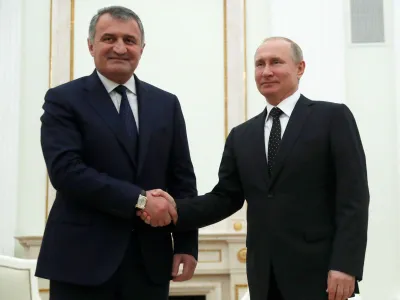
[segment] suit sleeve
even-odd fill
[[[202,196],[199,196],[189,200],[183,200],[177,199],[178,221],[176,226],[176,230],[181,230],[191,228],[201,228],[218,222],[228,217],[238,211],[244,205],[244,193],[237,166],[234,151],[234,131],[233,129],[227,138],[219,170],[219,181],[212,191]]]
[[[174,123],[174,136],[171,154],[167,188],[167,192],[175,198],[183,198],[183,199],[197,196],[197,190],[196,179],[190,154],[187,135],[186,126],[184,118],[179,101],[177,98],[175,102]],[[185,232],[173,232],[174,246],[174,254],[191,254],[197,261],[198,255],[198,229],[193,229]]]
[[[49,176],[52,184],[57,191],[71,196],[70,198],[83,203],[93,208],[117,217],[128,219],[133,217],[134,213],[134,207],[141,190],[139,187],[127,182],[115,179],[86,165],[82,158],[82,137],[77,123],[68,101],[59,94],[56,89],[51,89],[46,93],[45,102],[43,106],[44,112],[41,118],[41,145]]]
[[[363,272],[363,268],[367,242],[368,215],[369,201],[369,192],[367,176],[366,160],[361,140],[354,117],[346,105],[340,105],[333,118],[330,130],[331,148],[336,176],[336,189],[335,222],[336,226],[331,263],[331,270],[337,270],[355,276],[358,280],[362,280]]]

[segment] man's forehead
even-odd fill
[[[105,14],[101,16],[100,17],[96,26],[98,29],[102,28],[116,27],[120,27],[120,25],[124,25],[122,26],[137,30],[139,29],[139,27],[136,21],[132,19],[125,20],[116,18],[114,18],[109,14]]]
[[[290,43],[280,40],[270,40],[272,41],[267,41],[260,45],[257,49],[255,55],[255,59],[277,57],[277,58],[285,56],[290,54],[291,49],[290,48]]]

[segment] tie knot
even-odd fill
[[[120,85],[118,86],[114,89],[118,94],[122,95],[121,96],[125,94],[126,94],[126,92],[127,88],[125,86],[121,85]]]
[[[278,118],[279,118],[279,117],[283,112],[280,108],[276,107],[275,107],[270,111],[270,115],[273,119]]]

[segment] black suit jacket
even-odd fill
[[[273,169],[272,176],[268,175],[264,136],[264,128],[266,111],[233,129],[227,139],[219,171],[219,181],[212,192],[189,201],[177,200],[179,218],[177,228],[192,228],[201,227],[220,221],[240,209],[246,199],[248,203],[247,214],[247,271],[251,300],[267,300],[270,270],[273,266],[279,287],[287,300],[327,300],[326,288],[327,274],[329,270],[338,270],[352,275],[361,281],[366,248],[369,198],[365,156],[355,121],[350,111],[345,105],[311,100],[301,96],[295,107],[283,136]]]
[[[142,250],[144,263],[151,278],[156,282],[167,282],[171,279],[172,259],[173,253],[184,253],[193,255],[197,260],[198,248],[198,231],[173,233],[174,251],[172,246],[171,233],[162,228],[153,228],[141,221],[135,214],[134,207],[141,191],[159,188],[167,190],[176,198],[197,196],[196,181],[190,156],[184,118],[177,97],[142,81],[135,77],[139,112],[139,150],[137,162],[134,153],[130,152],[130,141],[123,128],[118,113],[98,75],[95,71],[91,76],[81,78],[49,90],[45,96],[44,113],[42,117],[41,140],[42,148],[50,179],[57,192],[56,198],[48,218],[38,261],[36,276],[44,278],[83,285],[97,285],[109,279],[119,265],[126,250],[133,228],[137,231]]]

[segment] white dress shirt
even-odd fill
[[[133,113],[138,131],[139,133],[139,125],[138,104],[136,90],[135,79],[133,75],[124,85],[127,89],[126,91],[128,100]],[[119,113],[121,101],[121,95],[114,90],[119,84],[112,81],[107,78],[101,74],[97,71],[99,77],[110,96],[110,97],[118,112]]]
[[[284,112],[280,116],[279,120],[281,125],[281,139],[283,136],[286,128],[290,117],[296,104],[300,97],[300,92],[297,90],[296,92],[278,104],[277,107],[279,108]],[[274,106],[267,101],[266,107],[267,109],[267,116],[265,122],[264,130],[265,144],[266,155],[268,161],[268,143],[270,134],[272,127],[272,117],[270,117],[270,112]]]

